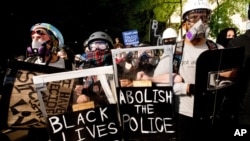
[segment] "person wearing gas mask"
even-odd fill
[[[68,70],[72,70],[73,68],[73,64],[72,57],[74,53],[68,53],[72,51],[67,47],[64,44],[64,39],[62,33],[54,26],[48,23],[38,23],[34,25],[30,28],[31,34],[31,46],[27,47],[25,59],[21,61],[23,61],[36,64],[48,66],[53,67],[60,68]],[[40,141],[49,140],[48,134],[46,128],[33,128],[28,131],[27,140],[35,140]],[[43,134],[43,136],[39,136],[39,135]]]
[[[177,140],[183,141],[200,140],[204,140],[209,139],[210,135],[213,136],[204,129],[202,128],[195,129],[194,123],[195,119],[193,119],[194,97],[195,83],[196,63],[197,59],[201,53],[207,50],[212,49],[224,49],[221,45],[215,43],[208,39],[209,29],[209,22],[212,10],[210,5],[207,0],[188,0],[185,4],[183,8],[182,19],[182,27],[186,32],[184,39],[179,48],[176,44],[174,56],[174,61],[173,65],[178,64],[174,66],[174,71],[182,77],[182,82],[174,83],[173,90],[176,96],[176,102],[177,136]],[[176,54],[177,50],[179,50],[179,54]],[[177,57],[180,60],[176,60]],[[199,139],[197,138],[202,137]]]
[[[113,63],[112,58],[111,49],[113,49],[113,42],[111,37],[106,33],[101,31],[99,31],[92,33],[89,37],[87,42],[88,44],[87,46],[89,51],[87,52],[86,53],[85,58],[86,56],[86,61],[84,65],[80,68],[78,69],[92,68],[110,65],[114,64]],[[109,103],[102,87],[99,80],[97,80],[97,77],[93,76],[90,76],[78,79],[77,80],[75,88],[74,103],[83,103],[91,101],[94,101],[95,105],[95,106],[99,106],[109,104]]]
[[[64,39],[62,33],[54,26],[48,23],[37,23],[31,27],[31,35],[32,41],[31,46],[27,47],[26,55],[26,59],[23,61],[38,64],[47,65],[49,66],[67,69],[65,66],[65,57],[60,57],[60,53],[59,53],[64,46]],[[72,69],[72,68],[73,67],[69,68]]]

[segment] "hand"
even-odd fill
[[[137,73],[137,77],[136,80],[150,80],[150,78],[145,72],[141,71]]]
[[[90,101],[90,100],[89,96],[88,96],[84,94],[80,95],[78,96],[80,97],[78,97],[76,102],[79,104],[80,103],[85,103]]]
[[[120,79],[120,83],[121,87],[131,87],[133,84],[131,80],[127,79]]]
[[[179,75],[175,73],[173,73],[173,82],[175,83],[179,83],[183,82],[183,78]]]
[[[74,91],[76,95],[81,95],[82,94],[83,86],[84,85],[76,85]]]

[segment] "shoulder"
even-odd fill
[[[224,49],[224,47],[222,45],[218,44],[217,43],[217,48],[220,49]]]
[[[223,49],[225,48],[221,45],[213,41],[214,40],[207,39],[206,42],[210,49]]]

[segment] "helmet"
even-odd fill
[[[185,14],[190,11],[197,9],[208,9],[206,10],[210,11],[212,10],[209,2],[207,1],[209,0],[188,0],[185,4],[183,8],[183,12],[182,17],[184,19]]]
[[[48,23],[38,23],[34,25],[33,25],[30,30],[32,31],[38,28],[43,28],[49,31],[53,34],[54,37],[56,37],[59,43],[59,47],[63,47],[64,45],[64,39],[61,33],[57,28],[52,25]]]
[[[164,30],[162,37],[163,39],[172,38],[177,38],[177,32],[172,28],[168,28]]]
[[[113,41],[110,36],[106,33],[101,31],[99,31],[92,33],[89,37],[88,41],[88,45],[92,42],[96,40],[103,40],[108,42],[106,43],[108,43],[110,48],[113,48]]]
[[[83,46],[83,47],[87,47],[88,45],[88,39],[86,39],[85,41],[84,39]]]

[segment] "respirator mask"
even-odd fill
[[[27,52],[29,57],[32,56],[38,56],[42,57],[47,56],[49,55],[51,51],[46,48],[46,45],[49,44],[51,46],[53,46],[52,42],[50,40],[42,43],[43,42],[41,42],[34,40],[33,39],[31,46],[27,47]]]
[[[189,30],[186,34],[186,38],[190,41],[191,41],[196,38],[205,38],[207,37],[210,30],[210,29],[207,23],[203,23],[201,19],[199,19]]]

